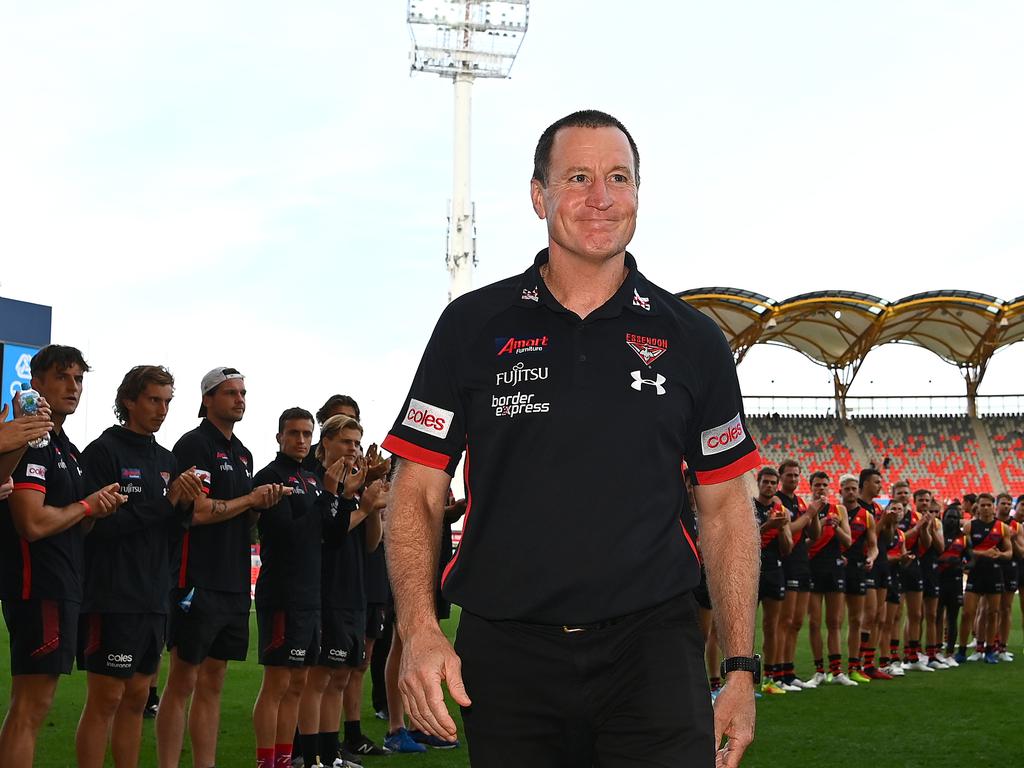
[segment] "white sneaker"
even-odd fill
[[[952,655],[941,658],[943,662],[948,666],[946,667],[952,668],[959,667],[959,664]]]
[[[777,683],[781,689],[787,692],[798,692],[803,689],[793,684],[786,683],[781,681],[777,681]]]
[[[893,677],[902,677],[906,674],[899,662],[890,664],[890,665],[882,670],[888,674]]]
[[[935,671],[923,658],[919,657],[917,661],[913,662],[908,665],[904,664],[904,669],[911,670],[929,672]]]
[[[936,670],[944,670],[949,668],[944,662],[940,661],[936,658],[935,658],[928,661],[927,665],[929,669]]]
[[[795,678],[792,684],[800,688],[805,689],[814,689],[818,687],[818,683],[817,683],[812,680],[804,681],[798,678]]]
[[[832,683],[845,686],[856,686],[859,684],[852,680],[844,673],[840,673],[833,676]]]
[[[805,687],[810,687],[812,686],[816,688],[826,682],[826,674],[823,672],[816,672],[810,680],[805,682]]]
[[[1001,661],[1011,662],[1015,660],[1013,654],[1004,651],[998,654],[997,658]]]
[[[984,660],[984,652],[976,651],[966,658],[968,662],[976,662]]]

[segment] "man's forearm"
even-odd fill
[[[199,499],[195,502],[191,521],[191,525],[200,525],[213,524],[229,520],[251,509],[253,505],[252,500],[248,494],[229,500],[211,499],[207,497]]]
[[[725,657],[752,655],[760,560],[759,539],[751,508],[752,483],[748,474],[727,482],[710,486],[698,486],[695,490],[700,519],[701,546],[719,638]]]
[[[6,480],[10,477],[22,458],[27,449],[27,445],[20,448],[0,454],[0,483]]]

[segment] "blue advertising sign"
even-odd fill
[[[10,404],[14,393],[20,390],[17,384],[26,389],[30,387],[31,374],[30,369],[30,363],[38,348],[5,343],[2,348],[2,391],[0,391],[0,408],[5,404]]]

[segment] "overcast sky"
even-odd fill
[[[446,300],[445,215],[451,188],[451,81],[410,73],[405,2],[24,2],[1,0],[0,73],[4,111],[0,126],[0,295],[54,306],[53,340],[82,347],[93,367],[81,412],[67,426],[81,446],[114,420],[109,405],[124,370],[137,363],[165,363],[178,377],[178,396],[160,438],[167,445],[195,424],[200,376],[214,365],[233,365],[248,375],[249,412],[238,432],[261,461],[271,457],[277,413],[297,403],[313,410],[332,392],[349,392],[362,403],[369,438],[380,441],[400,407],[426,338]],[[672,291],[711,285],[736,286],[781,299],[815,289],[850,289],[895,299],[924,290],[962,287],[1010,299],[1024,293],[1024,102],[1022,98],[1024,6],[1021,2],[637,2],[534,0],[526,38],[509,81],[479,81],[473,88],[472,197],[476,204],[480,286],[522,270],[547,240],[527,198],[533,148],[544,126],[579,107],[601,108],[623,119],[640,145],[642,174],[640,221],[631,249],[645,275]],[[869,356],[851,394],[962,394],[960,374],[923,350],[882,349]],[[790,350],[754,349],[739,369],[746,394],[832,394],[829,374]],[[981,393],[1022,392],[1023,344],[994,358]]]

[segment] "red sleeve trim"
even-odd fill
[[[30,490],[37,491],[45,495],[46,491],[46,487],[36,483],[24,482],[14,484],[13,490]]]
[[[381,447],[386,450],[403,458],[428,467],[447,471],[451,458],[445,454],[426,449],[393,435],[389,434],[382,443]]]
[[[697,482],[701,485],[706,485],[722,483],[728,481],[757,468],[763,463],[759,451],[755,448],[751,452],[722,468],[712,470],[695,472]]]

